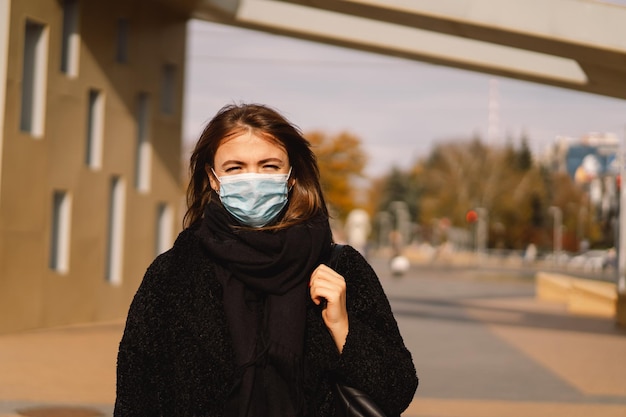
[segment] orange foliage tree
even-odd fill
[[[312,148],[317,157],[321,178],[321,183],[327,202],[334,215],[344,220],[348,213],[357,206],[358,192],[357,181],[365,177],[363,171],[367,162],[367,156],[362,148],[360,139],[350,133],[344,132],[332,137],[318,131],[306,133],[305,137],[311,142]]]

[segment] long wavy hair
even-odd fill
[[[206,126],[194,148],[189,165],[190,179],[187,190],[187,210],[183,220],[184,227],[188,227],[202,218],[206,206],[216,194],[211,187],[206,167],[213,168],[215,155],[220,145],[228,138],[249,131],[266,139],[286,150],[292,170],[291,177],[296,180],[289,193],[289,201],[286,211],[276,224],[264,228],[279,229],[303,222],[320,212],[328,216],[328,213],[321,188],[317,161],[309,142],[305,139],[300,130],[277,111],[267,106],[258,104],[231,104],[223,107]]]

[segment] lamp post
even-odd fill
[[[481,207],[477,207],[475,210],[478,215],[477,217],[476,236],[476,248],[477,254],[483,256],[486,252],[487,243],[488,237],[488,209]]]
[[[388,246],[389,240],[389,235],[391,231],[391,215],[385,211],[381,211],[376,215],[378,226],[378,230],[379,248],[382,248]]]
[[[400,237],[399,248],[400,250],[404,245],[409,243],[411,238],[410,216],[407,203],[403,201],[392,201],[389,206],[390,211],[394,212],[396,220],[395,229]]]
[[[548,209],[553,215],[553,251],[554,261],[555,265],[558,264],[558,257],[560,256],[562,249],[562,209],[556,206],[552,206]]]
[[[578,235],[579,251],[585,249],[583,247],[583,243],[585,239],[585,228],[587,216],[587,208],[584,206],[580,206],[578,214]]]

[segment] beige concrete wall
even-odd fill
[[[575,314],[614,318],[619,322],[619,301],[617,289],[614,283],[582,278],[549,272],[538,272],[536,276],[536,294],[537,298],[547,301],[562,303],[566,306],[568,312]]]
[[[124,317],[131,299],[148,265],[154,257],[157,207],[160,202],[167,202],[175,212],[174,237],[179,229],[181,188],[180,157],[186,18],[151,0],[98,0],[80,1],[80,44],[78,77],[70,78],[60,71],[62,18],[62,2],[57,0],[19,0],[11,3],[5,123],[4,122],[0,207],[0,333],[32,328],[105,320]],[[20,117],[24,27],[27,18],[47,25],[48,49],[45,129],[41,139],[20,131]],[[122,284],[115,286],[105,280],[110,183],[112,176],[121,176],[126,184],[124,251]],[[66,190],[72,198],[69,271],[64,275],[49,268],[53,192]],[[150,93],[150,128],[152,148],[151,188],[147,193],[139,192],[134,186],[137,124],[135,118],[139,91]],[[89,88],[101,89],[105,96],[103,161],[101,169],[94,170],[85,164],[88,97]],[[176,66],[176,97],[173,115],[164,115],[160,109],[162,67],[166,62]],[[129,19],[129,63],[118,63],[115,58],[117,20],[121,16]]]

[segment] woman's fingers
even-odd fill
[[[322,311],[322,317],[326,326],[329,330],[336,344],[339,351],[341,352],[347,336],[349,326],[346,305],[346,284],[344,278],[339,274],[327,266],[322,264],[315,269],[311,276],[310,283],[310,289],[311,297],[315,304],[319,305],[325,302],[325,305]]]
[[[336,304],[344,301],[345,305],[345,292],[346,290],[344,278],[329,267],[323,264],[317,267],[312,274],[310,279],[311,295],[314,302],[318,305],[325,299],[328,304]]]

